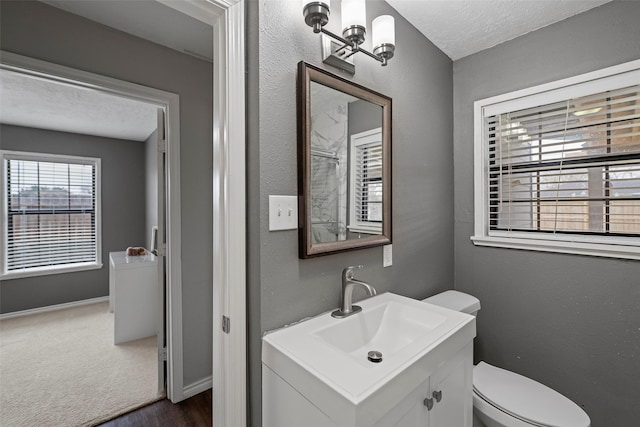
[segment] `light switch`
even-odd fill
[[[389,245],[385,245],[383,248],[383,268],[386,267],[392,266],[392,246],[390,243]]]
[[[297,196],[285,196],[269,195],[269,231],[298,229],[298,215]]]

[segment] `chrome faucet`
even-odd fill
[[[341,304],[340,309],[331,313],[331,316],[337,318],[344,318],[361,311],[361,307],[356,305],[352,305],[352,298],[353,290],[356,285],[363,287],[369,296],[375,296],[377,293],[374,287],[362,281],[355,279],[353,272],[354,268],[362,269],[363,265],[359,265],[345,268],[342,273],[342,287]]]

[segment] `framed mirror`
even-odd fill
[[[297,101],[298,105],[298,171],[299,221],[299,258],[307,258],[391,243],[391,98],[339,77],[301,61],[298,65]]]

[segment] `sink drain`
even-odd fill
[[[368,355],[368,360],[373,363],[378,363],[382,362],[382,353],[378,351],[369,351],[367,357]]]

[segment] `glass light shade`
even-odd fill
[[[372,44],[374,47],[378,47],[384,44],[390,44],[395,46],[395,29],[394,18],[389,15],[381,15],[373,20],[372,25]]]
[[[342,13],[342,26],[343,30],[351,26],[356,25],[366,28],[366,11],[365,0],[342,0],[341,15]]]

